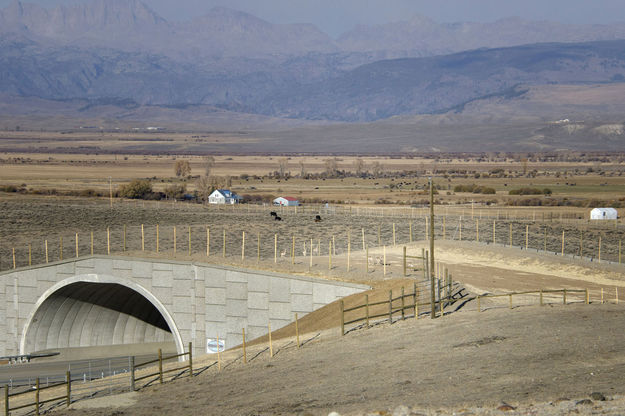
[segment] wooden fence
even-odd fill
[[[435,297],[434,304],[431,300],[425,301],[420,300],[422,294],[429,299],[429,294],[432,289],[429,281],[414,282],[412,292],[406,292],[403,286],[399,295],[393,296],[393,291],[389,289],[388,296],[385,300],[370,302],[369,294],[365,294],[362,303],[352,307],[346,308],[343,299],[339,302],[341,321],[341,334],[346,335],[345,326],[350,325],[364,323],[368,328],[374,320],[378,321],[383,320],[392,323],[395,315],[399,315],[401,320],[412,317],[417,319],[421,311],[438,311],[443,317],[445,313],[445,306],[452,304],[458,299],[459,293],[453,294],[453,283],[451,274],[445,271],[445,277],[441,279],[435,279],[434,285]],[[354,318],[354,312],[362,312]]]
[[[69,407],[71,400],[71,377],[70,372],[66,372],[66,381],[48,385],[44,387],[40,387],[40,378],[36,379],[35,389],[16,393],[9,393],[9,386],[5,384],[4,392],[5,416],[9,416],[11,411],[33,407],[36,415],[39,415],[41,410],[41,406],[48,403],[59,402],[65,402],[66,406]],[[62,386],[66,386],[65,394],[64,395],[43,399],[41,397],[41,392],[54,388],[60,387]],[[22,404],[12,407],[10,403],[11,398],[22,397],[33,394],[35,395],[33,402],[28,401],[24,404]]]
[[[481,299],[508,297],[509,299],[509,308],[512,309],[513,305],[513,296],[528,295],[539,295],[539,303],[542,307],[544,304],[544,296],[547,294],[562,294],[562,301],[565,306],[567,303],[567,294],[584,293],[584,300],[585,304],[590,304],[589,289],[564,289],[543,290],[533,291],[512,292],[505,294],[495,294],[477,295],[476,299],[477,301],[477,308],[478,312],[482,312],[481,303]]]
[[[190,341],[188,348],[188,352],[184,352],[179,354],[163,357],[162,350],[158,349],[158,358],[153,360],[148,361],[137,364],[134,363],[134,357],[132,357],[130,376],[131,376],[131,390],[133,391],[137,390],[136,386],[136,382],[148,379],[152,379],[145,384],[141,388],[151,385],[154,381],[158,380],[160,384],[163,384],[164,375],[170,373],[178,371],[179,372],[178,377],[188,371],[188,376],[193,377],[193,367],[192,344]],[[180,359],[179,358],[188,356],[188,363],[183,366],[173,368],[163,369],[163,363],[167,361]],[[154,364],[158,363],[158,371],[137,377],[135,374],[137,369],[143,367]]]

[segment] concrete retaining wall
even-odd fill
[[[242,342],[241,328],[245,328],[248,340],[267,333],[267,323],[271,321],[272,329],[277,329],[291,323],[296,312],[301,316],[345,296],[367,290],[367,286],[303,277],[195,263],[106,256],[92,256],[7,272],[0,274],[0,333],[5,334],[0,341],[0,356],[33,352],[27,350],[29,345],[39,345],[32,338],[42,331],[39,310],[52,307],[51,297],[69,285],[89,282],[101,285],[103,292],[92,300],[102,306],[113,295],[104,293],[112,284],[125,286],[143,295],[167,321],[179,350],[192,340],[195,354],[206,352],[207,340],[219,337],[225,341],[226,349]],[[69,346],[90,346],[90,336],[76,336],[84,345]],[[99,324],[103,328],[118,326],[121,319],[117,315],[116,322]],[[98,343],[102,346],[105,338],[100,333]],[[46,327],[46,331],[57,331],[54,327]],[[82,327],[71,330],[83,331]],[[39,329],[28,331],[38,325]],[[69,324],[64,322],[64,331]]]

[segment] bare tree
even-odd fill
[[[209,177],[205,176],[201,176],[196,182],[196,188],[199,196],[202,201],[208,202],[208,196],[212,193],[213,188]]]
[[[186,160],[177,160],[174,165],[174,167],[175,175],[179,177],[185,177],[189,175],[191,171],[190,163]]]
[[[305,177],[306,173],[304,162],[304,159],[300,159],[298,163],[300,168],[300,177]]]
[[[334,158],[325,159],[324,162],[325,170],[326,174],[330,177],[335,176],[338,170],[338,160],[335,156]]]
[[[364,160],[361,158],[356,158],[353,165],[354,167],[355,174],[360,177],[362,174],[364,170],[365,166]]]
[[[205,176],[210,178],[212,169],[215,163],[215,160],[213,156],[209,155],[208,155],[204,157],[204,164]]]
[[[383,169],[383,167],[379,161],[374,161],[371,166],[371,170],[373,175],[377,177],[378,176],[382,173]]]
[[[279,168],[279,174],[280,178],[284,178],[285,176],[286,171],[288,167],[288,159],[286,158],[281,158],[278,160]]]

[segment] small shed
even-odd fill
[[[616,209],[612,208],[593,208],[590,213],[590,220],[616,220],[618,217],[618,213]]]
[[[296,198],[286,196],[288,197],[279,197],[273,200],[273,204],[275,205],[284,206],[299,206],[299,202]]]

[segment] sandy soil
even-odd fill
[[[418,414],[501,414],[496,409],[504,403],[520,409],[512,414],[570,414],[619,414],[610,410],[614,406],[622,411],[623,373],[625,366],[625,332],[612,330],[622,324],[625,311],[618,305],[571,305],[492,310],[479,314],[475,312],[456,313],[441,319],[406,320],[392,325],[383,324],[342,337],[325,333],[298,349],[291,343],[271,359],[266,351],[244,365],[240,359],[220,372],[214,366],[192,379],[185,379],[141,391],[125,408],[113,397],[100,408],[73,408],[59,413],[75,415],[110,415],[113,411],[136,415],[168,414],[271,415],[324,415],[334,411],[343,415],[390,414],[402,404]],[[609,399],[605,402],[591,399],[589,394],[600,391]],[[584,399],[590,399],[592,404],[575,404]]]

